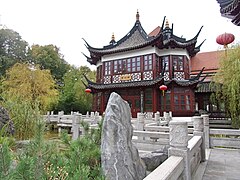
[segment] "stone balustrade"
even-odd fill
[[[182,172],[184,171],[184,161],[182,157],[175,156],[171,156],[162,164],[158,167],[151,173],[143,180],[156,180],[177,179],[182,176]]]
[[[48,112],[47,115],[43,115],[43,118],[47,124],[55,124],[57,127],[59,134],[63,128],[70,128],[73,135],[72,138],[75,139],[78,137],[79,137],[81,131],[81,134],[84,134],[84,129],[80,126],[80,122],[83,121],[88,123],[93,128],[95,128],[94,125],[98,124],[98,123],[102,118],[99,114],[98,112],[91,112],[90,116],[88,111],[86,115],[83,115],[77,112],[71,112],[71,114],[69,115],[65,115],[63,111],[59,111],[57,115],[52,112]]]
[[[188,131],[188,127],[187,122],[179,121],[169,121],[169,141],[170,147],[168,153],[169,158],[162,164],[151,173],[143,180],[175,179],[182,179],[191,180],[196,170],[201,162],[205,161],[205,141],[203,117],[195,116],[192,118],[193,120],[194,129],[193,134],[194,135],[189,141]]]
[[[148,119],[145,118],[145,114],[139,113],[137,118],[133,120],[134,129],[132,142],[136,145],[141,143],[142,148],[142,144],[146,144],[146,151],[152,151],[157,150],[161,146],[168,146],[170,147],[168,151],[169,158],[146,177],[145,180],[164,179],[184,179],[191,180],[200,163],[205,161],[205,149],[217,146],[222,146],[239,148],[239,138],[232,138],[240,136],[240,130],[216,129],[209,129],[209,116],[207,115],[195,116],[184,121],[184,119],[178,119],[171,117],[171,112],[167,115],[165,112],[165,117],[160,117],[160,113],[156,111],[154,118]],[[84,134],[83,128],[81,127],[79,122],[84,119],[91,124],[94,120],[93,113],[86,115],[75,114],[69,115],[64,115],[62,111],[58,115],[50,114],[44,116],[47,122],[68,122],[68,120],[72,118],[72,140],[77,139],[82,134]],[[209,135],[222,135],[226,138],[214,137]],[[193,128],[189,128],[188,125],[193,126]]]

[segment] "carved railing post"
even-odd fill
[[[210,141],[209,137],[210,139],[209,134],[209,115],[205,114],[201,115],[201,116],[203,119],[204,128],[205,142],[205,148],[210,148]]]
[[[172,119],[172,111],[169,111],[169,115],[171,121]]]
[[[154,116],[156,122],[158,123],[160,120],[160,112],[157,111]]]
[[[82,115],[77,113],[75,113],[74,116],[72,124],[72,140],[75,140],[79,137],[80,133],[79,135],[80,129],[80,122],[82,118]]]
[[[96,111],[95,114],[94,122],[91,123],[96,124],[98,123],[100,118],[99,114],[100,113]]]
[[[144,131],[144,114],[142,113],[138,113],[137,116],[137,130],[142,131]],[[138,139],[144,140],[144,137],[138,137]]]
[[[138,113],[137,116],[137,130],[143,131],[144,129],[144,114],[142,113]]]
[[[90,114],[89,116],[89,111],[87,111],[86,116],[86,118],[89,118]]]
[[[169,113],[165,112],[163,112],[163,117],[165,122],[166,121],[168,125],[171,119]]]
[[[164,119],[167,123],[168,125],[171,119],[170,114],[166,112],[164,112],[163,117]]]
[[[201,162],[205,161],[206,160],[205,157],[205,138],[203,128],[204,130],[203,122],[203,118],[200,116],[194,116],[192,117],[193,121],[194,130],[193,135],[196,136],[200,136],[202,137],[201,152]]]
[[[188,129],[187,122],[174,121],[170,121],[169,125],[170,141],[170,147],[168,151],[168,156],[180,156],[184,158],[184,179],[189,180],[191,179],[190,160],[189,159],[189,149],[187,148],[188,144]]]
[[[58,114],[58,122],[56,122],[60,124],[61,123],[61,119],[64,114],[64,111],[59,111]],[[58,133],[61,133],[61,126],[58,126]]]
[[[94,112],[91,112],[90,115],[91,120],[94,120],[95,114]]]
[[[51,123],[50,120],[50,113],[51,112],[47,111],[47,115],[46,122],[50,124]]]

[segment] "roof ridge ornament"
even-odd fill
[[[115,36],[113,31],[112,36],[112,40],[116,41],[115,40]]]
[[[140,16],[139,13],[138,9],[137,8],[136,20],[137,21],[139,21]]]
[[[168,28],[169,28],[169,22],[167,18],[166,20],[165,27]]]
[[[111,44],[113,45],[116,44],[115,37],[114,33],[112,33],[112,35],[110,43]]]

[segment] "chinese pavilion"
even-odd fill
[[[144,31],[139,19],[139,14],[137,11],[136,18],[136,22],[130,31],[117,42],[113,34],[110,43],[102,48],[96,48],[91,46],[85,41],[90,56],[85,55],[89,63],[97,66],[97,73],[96,82],[92,82],[86,77],[87,82],[86,87],[90,89],[94,97],[93,110],[101,113],[105,111],[109,95],[114,91],[121,95],[130,105],[132,116],[135,118],[138,112],[154,112],[158,111],[161,113],[165,111],[172,111],[174,116],[192,116],[195,112],[195,91],[198,84],[202,82],[205,78],[200,78],[204,68],[196,69],[194,74],[191,77],[191,59],[198,53],[203,42],[197,46],[197,39],[201,31],[202,26],[193,39],[187,40],[184,38],[176,36],[173,31],[173,23],[170,28],[168,21],[164,19],[161,27],[158,27],[148,34]],[[168,86],[165,91],[158,88],[163,85]]]

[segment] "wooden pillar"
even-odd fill
[[[169,79],[170,79],[174,78],[172,77],[173,65],[173,59],[171,54],[169,57]]]
[[[105,102],[104,104],[105,100],[105,92],[102,92],[101,95],[101,102],[100,100],[101,106],[100,111],[103,113],[105,110]]]
[[[152,89],[153,95],[152,93],[153,102],[152,106],[153,104],[153,110],[152,108],[153,112],[156,112],[157,110],[157,95],[156,88],[153,87]]]
[[[144,92],[142,88],[140,91],[140,108],[142,114],[144,111]]]

